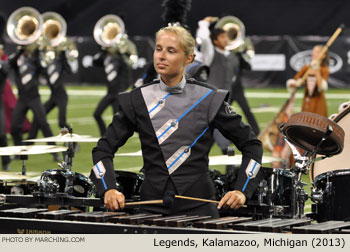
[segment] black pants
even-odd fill
[[[103,120],[102,115],[103,113],[109,105],[112,105],[113,111],[113,113],[116,113],[118,109],[118,101],[117,94],[107,94],[106,96],[102,98],[102,99],[99,103],[93,115],[98,125],[100,132],[101,136],[105,133],[106,129],[106,126],[104,121]]]
[[[3,102],[1,98],[0,101],[0,147],[5,147],[7,146],[6,129],[6,124],[5,113],[4,108],[2,104]],[[10,163],[10,157],[8,156],[2,156],[2,166],[6,165]],[[2,95],[1,93],[0,95]]]
[[[233,101],[237,101],[238,104],[241,108],[249,124],[252,128],[255,134],[258,135],[260,131],[256,120],[250,109],[249,105],[244,93],[244,89],[240,80],[241,79],[237,79],[237,81],[232,85],[231,92],[229,99],[229,104],[232,104]]]
[[[34,120],[37,120],[38,125],[42,132],[45,137],[49,137],[53,135],[50,127],[46,119],[45,110],[40,100],[40,96],[33,99],[23,99],[22,100],[20,96],[13,111],[11,122],[11,133],[15,145],[22,145],[22,129],[24,122],[26,114],[30,108],[34,115]]]
[[[68,100],[68,96],[65,90],[62,91],[58,93],[52,93],[48,101],[47,100],[44,104],[45,113],[46,115],[53,109],[57,106],[58,107],[59,127],[61,128],[65,128],[63,127],[69,128],[66,121],[67,108]],[[39,123],[35,116],[34,120],[30,129],[28,139],[35,139],[37,136],[39,128]]]

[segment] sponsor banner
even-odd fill
[[[252,71],[285,71],[286,67],[286,58],[284,54],[256,54],[252,59],[251,63]]]
[[[291,78],[300,70],[302,66],[311,62],[312,48],[316,45],[325,45],[329,38],[320,36],[302,36],[298,37],[286,36],[252,36],[251,39],[255,47],[255,55],[251,62],[252,66],[252,71],[245,71],[242,80],[246,86],[284,86],[287,80]],[[346,88],[350,86],[350,66],[350,50],[349,37],[343,36],[336,39],[327,52],[330,59],[330,76],[328,82],[330,87]]]

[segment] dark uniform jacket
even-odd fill
[[[93,63],[96,66],[104,67],[104,71],[106,75],[106,79],[108,84],[108,94],[116,95],[120,92],[124,91],[131,85],[132,79],[131,67],[129,67],[123,58],[121,54],[117,53],[113,55],[105,51],[96,55],[95,55]]]
[[[212,83],[215,87],[226,90],[230,90],[232,84],[236,79],[238,75],[240,67],[240,62],[238,57],[235,53],[231,53],[226,56],[216,50],[215,49],[214,57],[212,62],[210,66],[210,74],[208,80],[209,83]]]
[[[219,90],[212,86],[198,82],[193,79],[187,80],[183,79],[176,87],[169,87],[159,80],[119,95],[120,103],[120,111],[116,113],[104,136],[99,140],[97,145],[92,151],[94,164],[98,163],[99,169],[94,166],[90,177],[96,185],[99,195],[103,196],[105,191],[116,187],[116,182],[113,165],[114,154],[135,132],[139,133],[143,157],[145,178],[141,190],[141,200],[161,199],[169,188],[179,195],[211,199],[215,199],[215,189],[208,172],[208,156],[212,141],[214,128],[218,128],[223,135],[234,142],[238,149],[242,151],[243,157],[241,168],[234,189],[242,191],[249,198],[253,194],[258,182],[257,175],[260,165],[256,166],[251,178],[247,180],[247,175],[252,169],[252,163],[261,163],[262,153],[261,143],[251,130],[250,126],[244,124],[240,115],[236,114],[228,104],[224,101],[227,95],[227,91]],[[206,203],[191,201],[187,201],[173,207],[172,214],[193,208]],[[103,179],[98,178],[103,174],[105,169]]]
[[[40,73],[43,72],[43,68],[41,67],[40,62],[39,52],[40,51],[36,50],[28,56],[24,56],[23,51],[17,52],[15,56],[11,57],[12,55],[9,58],[9,63],[11,67],[15,72],[15,82],[17,86],[18,90],[18,94],[21,99],[25,101],[30,101],[36,98],[40,98],[39,91],[39,82],[38,78]]]
[[[46,79],[47,78],[48,82],[48,86],[50,87],[52,94],[58,95],[64,93],[66,93],[64,86],[63,79],[63,74],[61,73],[66,73],[68,74],[72,72],[71,69],[70,65],[68,63],[65,55],[65,51],[63,51],[58,53],[58,54],[52,62],[48,65],[45,74]]]

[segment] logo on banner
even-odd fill
[[[285,71],[286,69],[286,56],[283,54],[257,54],[252,58],[251,62],[252,70],[255,71]]]
[[[297,72],[306,64],[310,64],[312,56],[312,50],[305,50],[307,51],[302,51],[297,53],[292,56],[290,60],[290,64],[291,68]],[[342,68],[343,64],[343,62],[342,58],[338,55],[332,52],[328,51],[328,54],[330,58],[329,67],[330,73],[334,73],[338,71]]]

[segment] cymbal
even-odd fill
[[[222,165],[240,165],[242,162],[242,155],[229,156],[225,155],[219,155],[217,156],[209,156],[209,166]],[[277,158],[269,156],[263,156],[262,160],[262,164],[265,164],[279,161],[283,160],[281,158]]]
[[[37,139],[31,139],[23,141],[25,142],[66,142],[64,143],[71,142],[96,142],[100,139],[98,138],[92,137],[88,135],[80,135],[72,133],[73,134],[67,133],[69,134],[58,134],[60,135],[45,138]]]
[[[15,146],[1,147],[0,150],[0,156],[15,155],[32,155],[37,154],[54,153],[66,151],[69,147],[64,147],[52,145],[25,145],[23,146]]]
[[[20,173],[4,172],[0,172],[0,181],[20,181],[22,180],[31,179],[31,177],[19,174]]]
[[[115,156],[142,156],[142,152],[140,149],[139,151],[131,153],[116,153]]]

